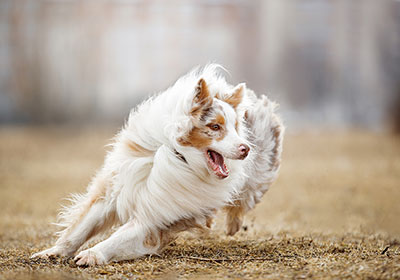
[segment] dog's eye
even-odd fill
[[[220,126],[217,124],[214,124],[210,125],[210,128],[215,131],[216,131],[220,130]]]

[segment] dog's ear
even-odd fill
[[[208,86],[203,78],[201,78],[198,82],[196,87],[195,92],[194,102],[202,106],[211,106],[213,100],[209,92]]]
[[[201,115],[204,110],[206,110],[212,106],[213,100],[212,96],[211,96],[207,85],[204,79],[202,77],[198,82],[195,89],[195,95],[193,101],[193,106],[191,112],[192,116]]]
[[[238,106],[242,101],[246,87],[245,83],[240,83],[233,89],[231,94],[226,97],[223,101],[229,104],[230,104],[235,110]]]

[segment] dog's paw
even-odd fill
[[[65,251],[60,248],[55,246],[50,248],[39,252],[32,255],[30,258],[35,258],[48,259],[49,257],[62,256],[68,256],[68,254],[64,252]]]
[[[227,231],[227,235],[232,236],[239,231],[242,225],[243,221],[238,217],[234,217],[228,221],[226,231]]]
[[[82,266],[86,266],[103,265],[107,263],[107,262],[104,257],[100,252],[94,250],[88,249],[79,253],[74,259],[77,265]]]

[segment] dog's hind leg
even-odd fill
[[[226,234],[231,236],[233,235],[240,230],[241,227],[243,222],[243,217],[245,213],[245,210],[240,200],[236,200],[232,205],[228,205],[224,207],[224,211],[226,212]]]
[[[144,255],[157,253],[160,247],[161,240],[157,236],[155,240],[152,239],[148,240],[148,236],[149,230],[137,222],[131,220],[122,226],[107,239],[90,248],[79,253],[75,258],[77,265],[100,265],[105,264],[111,261],[117,261],[133,259]]]
[[[88,193],[75,199],[73,205],[67,208],[62,212],[60,225],[66,228],[60,232],[60,235],[54,247],[48,249],[32,255],[32,258],[36,257],[45,258],[52,256],[71,256],[88,240],[92,237],[108,229],[117,222],[117,217],[113,208],[109,205],[107,205],[104,199],[104,192],[108,181],[100,177],[95,177],[88,189]]]
[[[208,232],[208,230],[194,218],[188,218],[179,220],[173,223],[168,227],[164,229],[150,229],[137,222],[136,220],[131,220],[122,226],[113,234],[109,238],[89,249],[80,252],[75,258],[77,265],[99,265],[106,264],[111,261],[116,261],[129,260],[146,255],[159,253],[167,245],[176,238],[177,234],[186,230],[195,230],[200,233]]]

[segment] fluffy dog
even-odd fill
[[[272,182],[276,179],[280,163],[283,133],[282,123],[275,113],[276,105],[263,95],[260,99],[243,84],[231,87],[218,72],[219,65],[211,64],[201,69],[197,69],[182,77],[169,89],[143,103],[131,112],[125,127],[119,132],[106,158],[103,166],[91,182],[85,194],[72,196],[72,206],[64,208],[60,215],[59,225],[63,228],[54,247],[35,254],[32,257],[73,256],[87,240],[117,224],[121,225],[109,238],[74,256],[77,265],[93,265],[136,258],[144,255],[157,253],[175,237],[177,233],[185,230],[209,228],[216,211],[223,208],[226,212],[227,234],[233,235],[240,229],[244,214],[255,206]]]

